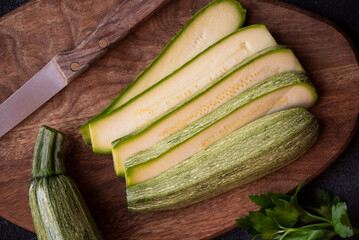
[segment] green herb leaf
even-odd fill
[[[242,228],[246,229],[248,233],[252,235],[256,235],[260,233],[256,231],[252,226],[253,223],[251,221],[249,216],[244,217],[246,218],[236,219],[237,224],[239,224],[241,228]]]
[[[260,234],[261,238],[261,239],[266,240],[270,240],[275,239],[275,235],[276,236],[278,231],[275,229],[271,230],[264,232],[261,236]]]
[[[268,216],[278,223],[281,227],[285,227],[287,228],[293,226],[297,221],[300,216],[300,214],[299,214],[291,203],[282,199],[276,199],[278,200],[274,200],[276,207],[274,207],[272,211],[272,209],[266,209],[265,211],[267,215]]]
[[[325,230],[326,229],[313,230],[309,229],[304,231],[299,231],[290,233],[284,238],[282,239],[289,240],[315,240],[330,239],[336,235],[333,231]]]
[[[262,195],[257,195],[249,196],[250,200],[256,204],[256,205],[260,206],[265,209],[266,208],[273,208],[274,206],[274,205],[271,199],[268,195],[260,194]]]
[[[321,189],[316,189],[313,200],[313,207],[308,207],[309,209],[322,216],[330,220],[332,218],[331,214],[331,210],[333,201],[339,202],[339,198],[338,197],[332,198],[329,193]]]
[[[337,196],[335,196],[332,201],[333,206],[334,205],[336,205],[340,202],[340,198]]]
[[[291,204],[292,204],[294,209],[299,213],[301,213],[301,215],[303,215],[305,211],[300,204],[299,205],[298,199],[297,197],[299,192],[302,188],[304,186],[304,182],[302,182],[297,188],[295,193],[294,194],[290,199]]]
[[[259,211],[255,212],[250,212],[249,215],[250,220],[253,224],[253,227],[255,231],[262,234],[268,231],[275,230],[279,227],[278,226],[276,222],[271,218]]]
[[[343,237],[349,237],[353,235],[353,229],[350,223],[349,218],[346,212],[347,208],[346,204],[340,201],[339,197],[332,198],[329,193],[323,190],[317,190],[312,201],[312,206],[306,207],[302,206],[298,200],[298,194],[305,183],[301,183],[298,187],[295,193],[291,196],[279,193],[280,194],[271,193],[252,196],[249,197],[255,204],[261,207],[260,211],[250,212],[248,216],[244,218],[236,220],[239,225],[247,230],[251,234],[255,235],[254,239],[260,238],[264,240],[278,239],[279,240],[327,240],[336,235]]]
[[[280,194],[272,193],[268,193],[268,195],[263,194],[250,196],[249,197],[253,203],[254,202],[256,205],[261,206],[262,211],[264,209],[271,209],[275,207],[275,201],[281,199],[288,201],[290,201],[290,199],[291,197],[285,194],[279,193]]]
[[[331,205],[320,206],[320,208],[306,207],[310,210],[315,213],[324,217],[329,220],[331,220],[332,216],[331,215],[331,211],[332,205],[330,204]]]
[[[274,193],[268,193],[268,195],[272,200],[273,202],[273,200],[282,199],[288,201],[290,201],[291,197],[291,196],[285,194],[279,193],[278,194]]]
[[[347,208],[346,204],[344,202],[340,202],[335,205],[332,206],[332,222],[335,232],[340,236],[344,238],[345,237],[349,237],[353,235],[354,234],[353,229],[350,223],[349,218],[346,212]]]
[[[322,189],[316,189],[315,194],[314,192],[313,207],[320,208],[321,206],[325,206],[333,204],[332,203],[332,198],[328,192]]]

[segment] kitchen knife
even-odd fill
[[[77,47],[72,50],[56,54],[46,65],[21,87],[0,105],[0,137],[7,133],[11,129],[23,120],[67,85],[85,70],[96,60],[100,58],[108,49],[112,45],[124,37],[140,22],[151,15],[154,11],[166,4],[170,0],[124,0],[118,7],[105,17],[102,21]]]

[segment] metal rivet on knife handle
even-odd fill
[[[101,39],[98,43],[99,47],[104,48],[108,46],[108,42],[107,39]]]
[[[75,72],[75,71],[79,70],[80,66],[78,62],[72,62],[70,66],[70,69]]]

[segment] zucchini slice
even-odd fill
[[[157,176],[163,172],[204,149],[234,131],[246,124],[265,115],[288,108],[299,107],[307,108],[313,105],[317,98],[315,91],[309,80],[304,73],[289,72],[274,76],[242,93],[232,100],[185,128],[173,134],[148,150],[141,152],[126,160],[125,164],[126,168],[126,179],[127,187],[142,182]]]
[[[123,91],[118,95],[112,103],[99,114],[96,117],[113,110],[124,104],[137,95],[150,87],[160,80],[174,71],[208,47],[242,26],[245,19],[246,11],[236,0],[215,0],[197,12],[167,45],[149,66]],[[91,138],[89,130],[89,124],[91,120],[80,128],[80,130],[87,144],[91,144]]]
[[[205,50],[173,73],[140,94],[122,106],[111,112],[94,119],[90,124],[91,141],[94,152],[98,153],[111,154],[111,142],[119,138],[129,134],[150,123],[167,112],[175,109],[182,105],[203,91],[219,81],[221,75],[225,75],[226,71],[250,56],[261,50],[271,46],[277,45],[274,39],[264,25],[253,25],[241,29],[231,34]]]
[[[249,60],[249,59],[235,68],[216,84],[203,93],[176,110],[164,116],[152,124],[144,127],[137,131],[113,142],[113,147],[112,151],[115,171],[118,176],[124,176],[124,163],[126,159],[140,151],[150,148],[165,138],[212,111],[240,93],[271,76],[275,75],[282,72],[293,71],[304,72],[304,71],[297,59],[290,49],[282,46],[271,48],[259,53]]]
[[[233,132],[212,145],[166,171],[157,177],[127,188],[127,203],[130,211],[142,211],[172,209],[183,207],[220,194],[255,180],[288,164],[303,154],[314,144],[318,137],[318,124],[314,116],[304,109],[296,108],[271,114],[252,122]]]

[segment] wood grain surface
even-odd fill
[[[132,0],[130,1],[123,1],[115,7],[115,9],[105,16],[102,20],[84,40],[74,49],[67,51],[58,53],[53,59],[55,63],[59,66],[66,81],[69,82],[81,74],[95,61],[105,54],[109,48],[123,38],[135,27],[153,14],[171,0]],[[75,71],[71,65],[75,63],[78,66]]]
[[[76,181],[105,239],[208,239],[227,231],[236,226],[234,219],[245,215],[249,211],[257,208],[248,200],[248,195],[269,192],[286,192],[296,187],[301,181],[313,178],[321,172],[344,150],[351,138],[356,127],[359,108],[359,68],[355,51],[345,35],[335,25],[324,19],[300,9],[273,0],[240,0],[247,11],[247,19],[245,25],[264,23],[279,43],[289,46],[293,50],[311,78],[318,92],[319,98],[318,104],[310,110],[318,119],[321,126],[320,138],[313,148],[302,157],[286,167],[257,181],[216,197],[183,209],[148,213],[131,213],[126,208],[125,185],[124,179],[115,177],[111,156],[94,154],[81,138],[79,127],[109,104],[111,100],[133,80],[155,57],[165,45],[195,12],[207,4],[210,0],[182,0],[171,2],[150,18],[144,22],[83,74],[24,121],[0,139],[0,216],[5,218],[27,229],[35,231],[28,206],[27,194],[30,180],[33,147],[39,126],[44,124],[60,130],[67,134],[65,146],[65,156],[66,166],[70,176]],[[58,52],[72,49],[83,40],[108,12],[123,1],[109,0],[95,1],[47,0],[33,0],[0,19],[0,103],[6,99],[40,69]]]

